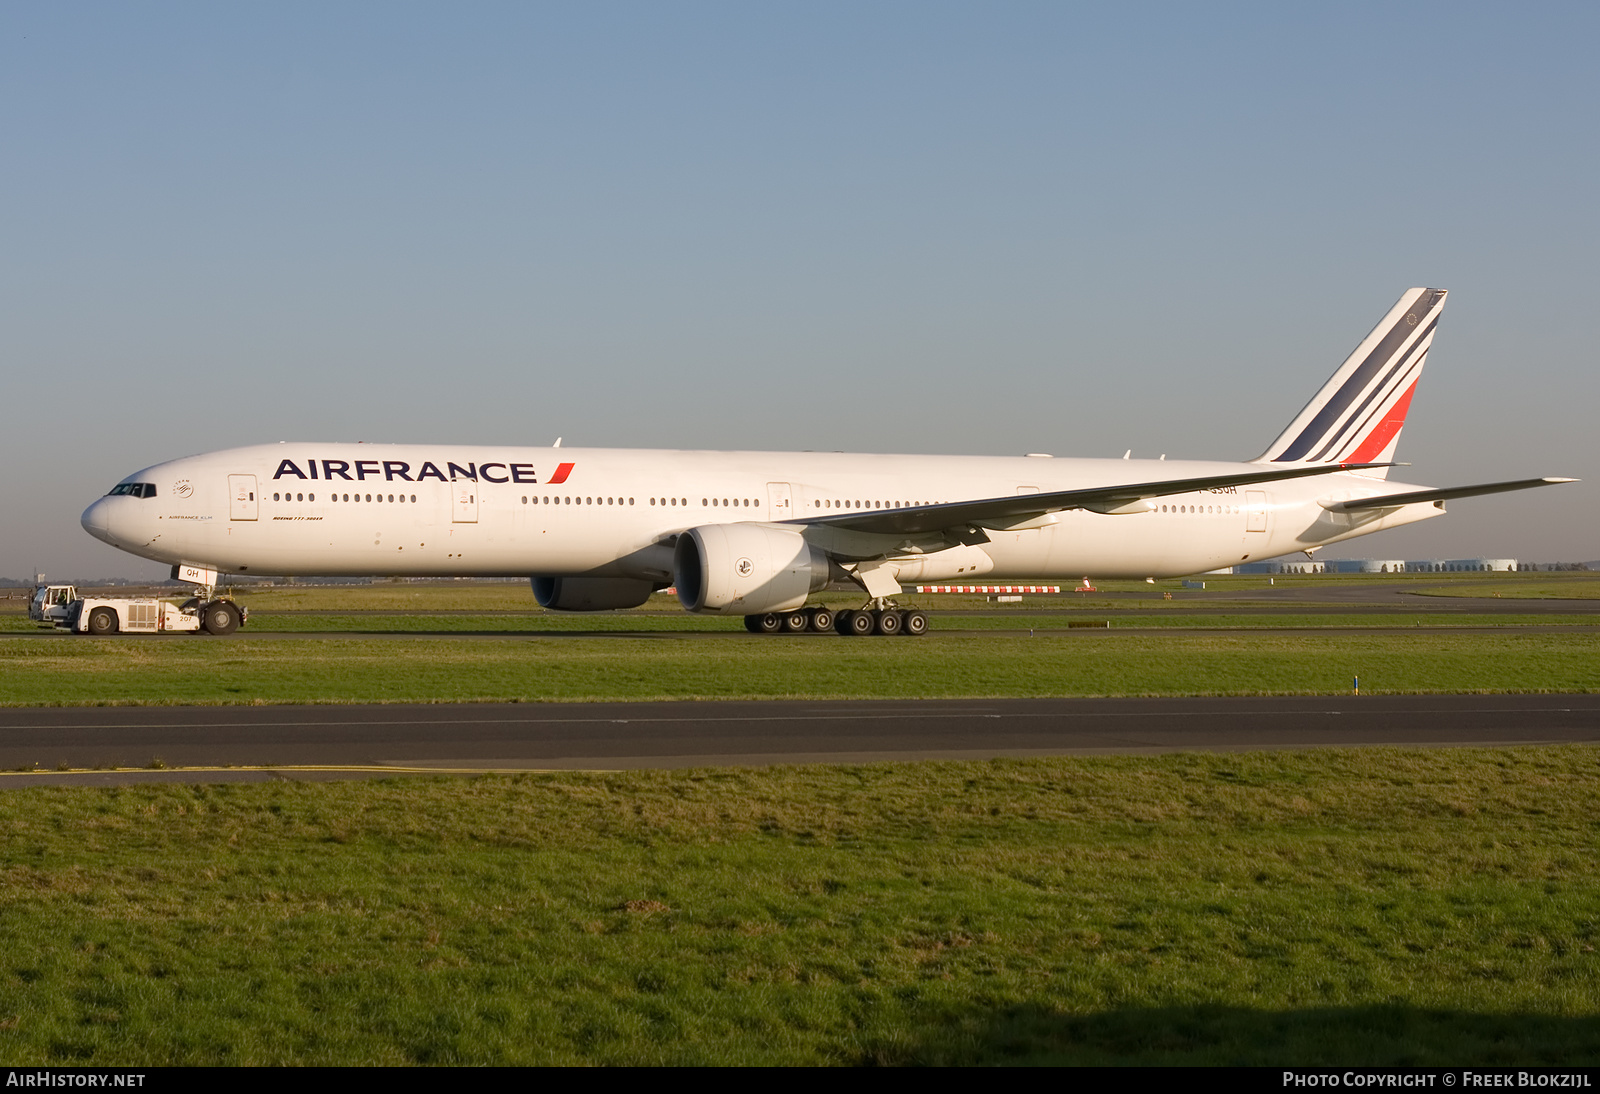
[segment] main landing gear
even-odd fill
[[[747,615],[744,619],[746,629],[757,634],[792,634],[833,631],[843,636],[893,635],[900,634],[915,636],[926,634],[929,628],[929,616],[921,610],[902,610],[887,604],[866,609],[834,612],[822,607],[796,609],[790,612]]]

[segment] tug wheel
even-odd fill
[[[232,604],[225,601],[218,601],[207,605],[202,615],[202,627],[211,635],[222,636],[233,633],[239,627],[239,615],[237,610]]]

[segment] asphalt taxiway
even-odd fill
[[[401,773],[654,768],[833,762],[838,763],[1088,754],[1151,754],[1190,750],[1229,751],[1388,745],[1456,746],[1600,743],[1600,694],[1116,699],[1083,699],[304,706],[0,708],[0,786],[337,778]]]

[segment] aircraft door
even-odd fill
[[[476,523],[478,519],[478,483],[471,480],[452,481],[451,485],[453,500],[453,523]]]
[[[228,482],[230,505],[230,519],[236,521],[254,521],[258,519],[258,505],[256,489],[256,477],[252,475],[228,475]]]
[[[1266,495],[1264,491],[1246,490],[1247,532],[1257,532],[1264,533],[1267,529],[1267,506]]]
[[[767,484],[769,508],[768,520],[773,521],[789,520],[795,517],[793,509],[791,484],[784,482],[770,482]]]

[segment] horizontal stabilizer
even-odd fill
[[[1326,504],[1324,508],[1336,512],[1343,512],[1400,507],[1406,505],[1520,490],[1577,481],[1572,478],[1547,477],[1450,488],[1407,492]]]
[[[1362,471],[1389,464],[1324,465],[1280,469],[1262,469],[1234,474],[1109,486],[1087,489],[1016,495],[986,499],[808,517],[787,523],[828,526],[862,532],[895,535],[934,532],[957,527],[1073,509],[1093,509],[1104,511],[1142,499],[1350,471]]]

